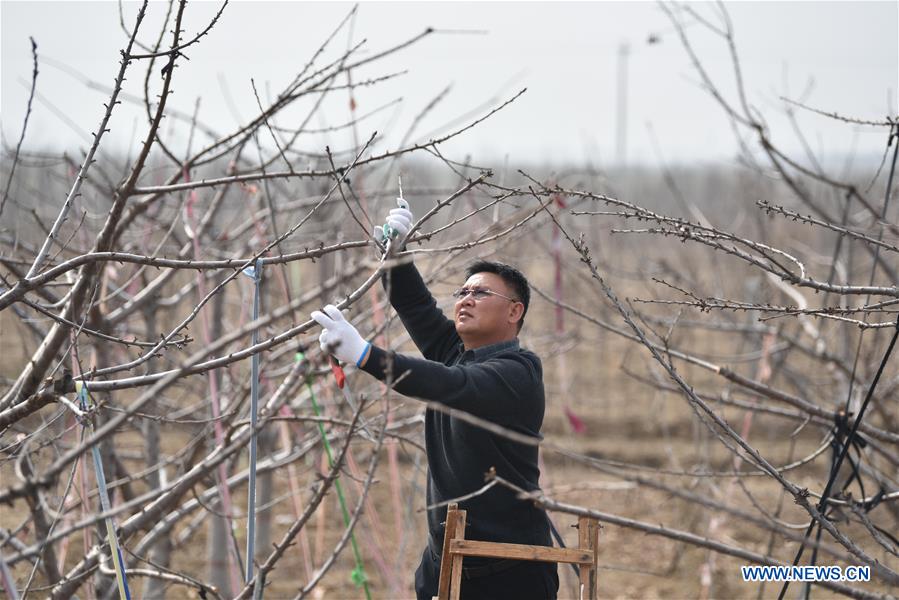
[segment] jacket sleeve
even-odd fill
[[[382,282],[389,295],[390,301],[412,339],[424,357],[428,360],[442,362],[456,349],[461,341],[456,332],[454,323],[442,313],[414,264],[410,263],[393,268],[384,274]]]
[[[437,402],[521,431],[537,435],[543,416],[542,368],[535,356],[536,364],[523,355],[489,359],[483,362],[449,366],[440,363],[387,352],[372,345],[371,354],[362,369],[382,381],[386,379],[388,365],[392,365],[392,380],[400,380],[392,386],[401,394]],[[535,427],[530,417],[538,418]]]

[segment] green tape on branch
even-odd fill
[[[368,585],[368,579],[365,572],[364,565],[354,532],[349,535],[355,562],[355,568],[351,571],[350,578],[356,587],[363,587],[367,600],[371,600],[371,595]],[[339,478],[335,478],[334,483],[345,526],[350,527],[350,518],[342,488]],[[328,460],[329,467],[334,469],[334,461],[332,452],[323,423],[319,420],[317,425]],[[310,379],[306,376],[305,381],[315,416],[322,417]],[[302,351],[298,351],[295,356],[295,361],[300,362],[305,361],[305,356]]]

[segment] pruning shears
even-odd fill
[[[344,390],[346,381],[346,377],[345,373],[334,355],[328,354],[329,364],[339,389]]]
[[[350,387],[347,383],[347,379],[345,373],[338,360],[334,356],[329,354],[328,357],[330,367],[336,383],[349,407],[354,413],[357,412],[357,406],[351,392]],[[363,437],[370,441],[374,441],[375,437],[364,420],[360,417],[359,421]]]
[[[384,245],[388,245],[401,234],[388,223],[374,227],[374,235],[377,241]],[[408,210],[409,206],[408,202],[404,199],[403,193],[401,176],[398,176],[398,181],[399,195],[396,199],[396,207]]]
[[[407,209],[408,211],[409,206],[403,197],[403,193],[401,176],[398,175],[398,180],[399,196],[397,199],[397,206],[400,208]]]

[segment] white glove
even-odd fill
[[[355,328],[350,323],[346,321],[341,311],[332,305],[328,305],[323,308],[324,312],[318,311],[312,311],[311,318],[324,328],[319,338],[322,351],[328,354],[332,354],[339,360],[345,363],[352,363],[359,367],[368,354],[371,344],[365,341]]]
[[[397,208],[391,209],[387,216],[385,225],[375,227],[374,232],[375,238],[384,243],[390,240],[398,240],[402,242],[411,229],[413,218],[413,214],[408,208],[406,201],[401,198],[397,198]]]

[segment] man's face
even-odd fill
[[[517,334],[517,323],[523,312],[523,304],[518,302],[514,292],[498,274],[482,272],[474,274],[464,283],[463,288],[489,290],[502,295],[489,294],[477,300],[470,294],[456,300],[454,307],[454,318],[455,326],[467,349],[470,349],[514,338]],[[514,298],[515,302],[503,297]]]

